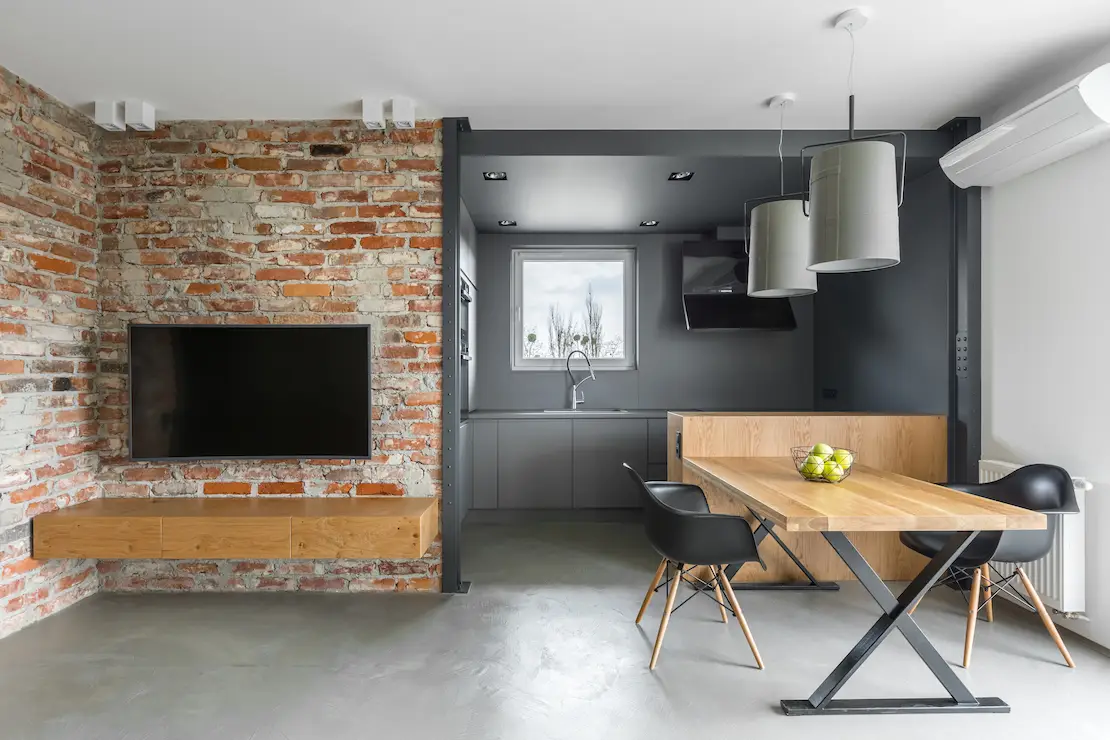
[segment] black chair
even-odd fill
[[[975,537],[953,564],[948,573],[937,585],[953,584],[962,589],[969,584],[969,603],[963,665],[969,668],[978,610],[985,608],[987,621],[993,621],[993,597],[1006,590],[1037,612],[1070,668],[1074,663],[1051,618],[1025,571],[1019,565],[1011,575],[1004,576],[991,566],[991,562],[1019,564],[1033,562],[1045,556],[1053,546],[1054,530],[1051,520],[1047,529],[1026,531],[1018,530],[983,532]],[[993,500],[1041,512],[1051,516],[1075,513],[1079,511],[1071,476],[1062,468],[1044,463],[1025,466],[994,482],[978,484],[946,484],[951,488]],[[931,559],[943,548],[952,532],[903,532],[900,536],[902,544]],[[1029,598],[1014,590],[1010,582],[1019,577]],[[992,587],[991,570],[998,576]],[[984,600],[980,607],[981,592]]]
[[[721,613],[722,621],[727,622],[726,605],[722,597],[721,588],[727,594],[728,604],[741,626],[758,667],[763,669],[763,663],[750,630],[728,579],[724,574],[724,564],[758,561],[757,547],[749,524],[743,517],[711,514],[704,494],[698,486],[671,482],[644,482],[637,472],[626,463],[624,467],[636,483],[643,502],[645,527],[649,541],[662,558],[635,621],[639,624],[663,575],[667,570],[667,599],[649,665],[652,671],[656,665],[670,616],[673,611],[679,583],[684,580],[694,584],[695,589],[712,587]],[[691,573],[699,566],[708,566],[711,576],[708,582]]]

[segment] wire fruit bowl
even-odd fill
[[[811,446],[798,446],[790,448],[795,468],[804,479],[812,482],[839,483],[849,477],[857,455],[856,451],[846,448],[819,444]]]

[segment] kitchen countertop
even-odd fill
[[[557,413],[548,413],[541,409],[533,410],[477,410],[468,412],[465,420],[533,419],[548,419],[552,420],[582,418],[628,419],[633,418],[652,418],[665,419],[668,413],[668,409],[632,409],[626,410],[622,413],[615,413],[611,410],[583,408],[575,412]]]

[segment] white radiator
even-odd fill
[[[1045,605],[1069,617],[1081,617],[1085,609],[1085,493],[1094,486],[1084,478],[1072,477],[1080,513],[1051,517],[1048,526],[1054,530],[1053,547],[1043,559],[1022,565]],[[997,480],[1020,468],[1019,464],[990,460],[979,460],[979,482],[989,482]],[[1010,575],[1015,569],[1015,565],[992,562],[991,565],[1004,575]],[[1006,598],[1013,598],[1004,592]]]

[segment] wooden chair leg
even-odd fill
[[[1028,577],[1022,568],[1018,566],[1016,570],[1043,623],[1069,667],[1074,668],[1075,664],[1061,637],[1055,624]]]
[[[989,564],[984,564],[981,568],[982,572],[983,592],[983,597],[985,600],[984,612],[985,610],[985,618],[987,622],[993,622],[994,617],[990,570]]]
[[[727,612],[724,605],[724,598],[722,594],[720,583],[723,578],[723,570],[717,566],[710,566],[711,577],[713,581],[714,592],[719,608],[722,622],[727,624],[728,621]]]
[[[643,600],[642,604],[635,620],[636,625],[640,623],[645,612],[648,607],[665,569],[668,562],[664,557],[661,561],[655,573],[652,581]]]
[[[970,664],[974,636],[977,619],[981,588],[982,568],[976,568],[973,573],[969,596],[969,601],[963,660],[963,667],[968,668]]]
[[[660,624],[649,665],[649,670],[654,670],[661,650],[664,636],[674,604],[678,589],[678,585],[682,581],[681,574],[683,568],[683,564],[676,564],[678,572],[670,583],[665,607]]]
[[[763,669],[764,665],[755,642],[731,585],[727,578],[722,578],[723,586],[736,617],[744,633],[757,665],[759,669]]]

